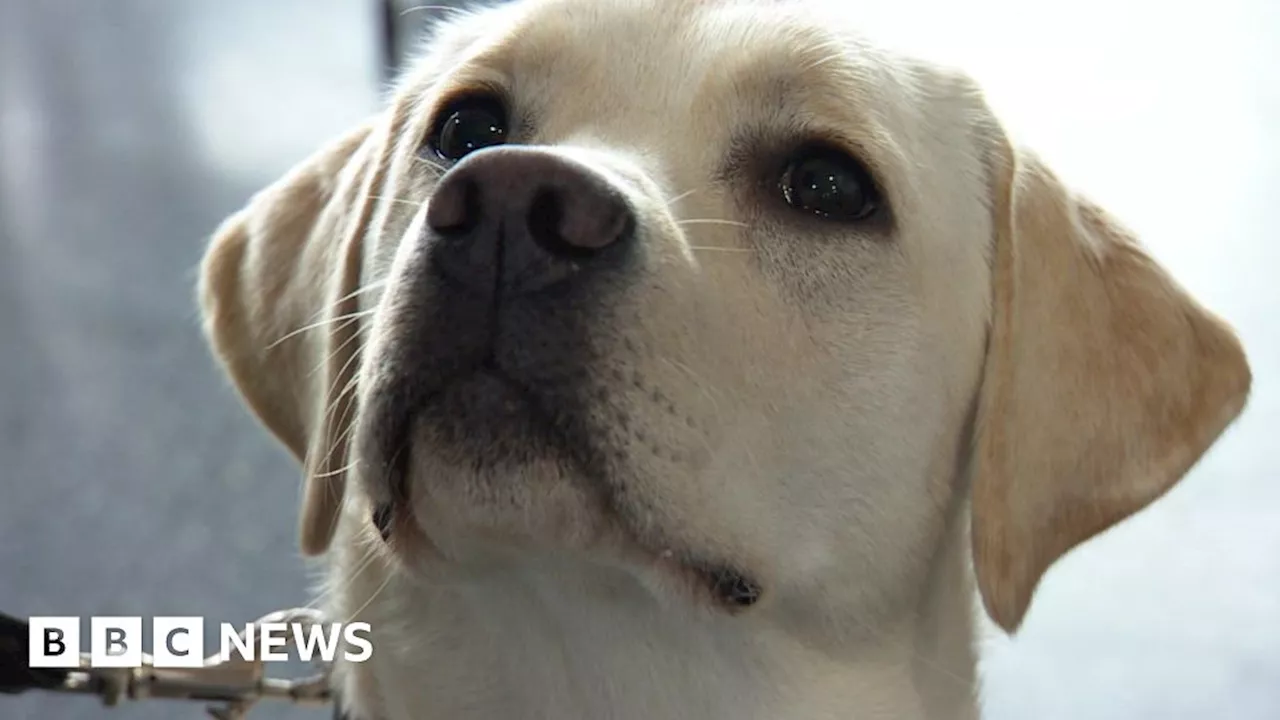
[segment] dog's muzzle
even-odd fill
[[[504,146],[481,149],[463,158],[440,178],[428,202],[418,258],[406,271],[398,294],[414,305],[396,312],[414,321],[397,339],[396,376],[384,393],[403,398],[373,422],[374,455],[387,463],[402,453],[408,425],[415,412],[435,422],[480,455],[494,457],[498,447],[522,435],[500,411],[512,395],[542,418],[582,416],[582,379],[591,363],[589,347],[593,324],[605,322],[607,297],[626,275],[637,232],[636,216],[623,192],[599,171],[549,148]],[[391,468],[382,475],[393,480],[390,496],[372,510],[372,521],[386,540],[392,535],[398,505],[408,500],[403,469]],[[558,437],[586,437],[589,431],[558,427]]]

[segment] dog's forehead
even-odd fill
[[[799,108],[851,125],[868,126],[900,104],[897,59],[875,49],[850,26],[825,21],[815,5],[779,0],[534,0],[475,16],[441,32],[450,72],[443,92],[493,80],[508,88],[519,102],[541,103],[539,118],[553,124],[558,117],[574,123],[583,117],[617,120],[633,131],[646,122],[667,131],[674,115],[730,119],[742,126],[761,116]],[[883,125],[902,125],[887,117]]]

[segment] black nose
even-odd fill
[[[592,267],[598,259],[627,240],[634,232],[634,215],[622,194],[600,173],[550,150],[531,147],[503,146],[479,150],[466,157],[444,174],[430,199],[426,217],[429,228],[436,236],[431,257],[446,276],[480,292],[530,293],[567,279]]]

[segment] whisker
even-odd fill
[[[351,365],[359,356],[358,352],[353,354],[336,373],[333,382],[326,393],[326,397],[333,396],[332,400],[327,403],[324,414],[324,423],[328,424],[335,418],[334,414],[346,395],[356,388],[359,378],[359,374],[353,374],[344,387],[334,395],[338,383]],[[339,445],[345,441],[351,429],[351,425],[347,424],[342,433],[332,441],[321,461],[320,466],[328,463]],[[343,415],[339,420],[345,422],[353,406],[349,406],[343,411]]]
[[[321,466],[329,461],[338,447],[346,443],[353,430],[355,422],[348,422],[348,416],[355,406],[353,403],[344,408],[341,420],[345,425],[343,431],[330,443],[325,455],[321,460]],[[320,479],[340,476],[359,466],[359,460],[355,459],[341,469],[323,473],[318,473],[308,480],[314,482]],[[354,377],[325,411],[326,421],[337,408],[343,396],[356,386],[356,378]],[[334,483],[326,483],[332,499],[336,501],[338,497],[338,490]],[[341,512],[334,515],[330,529],[331,533],[336,530],[337,525],[341,517]]]
[[[688,246],[691,251],[708,251],[732,253],[753,253],[754,249],[744,248],[721,247],[715,246]]]
[[[333,418],[333,414],[343,399],[343,395],[352,389],[358,378],[353,376],[339,394],[327,403],[324,414],[324,422],[329,423]],[[334,380],[325,397],[331,396],[338,382],[353,362],[359,357],[359,353],[354,353],[335,374]],[[333,351],[330,355],[308,374],[308,377],[312,376],[321,369],[348,344],[358,337],[360,333],[355,333],[338,348]],[[335,450],[338,440],[335,440],[328,450],[322,462],[327,463]],[[318,474],[314,477],[326,477],[330,475],[339,475],[339,471]],[[353,467],[349,465],[344,471]]]
[[[333,513],[331,520],[329,531],[330,537],[335,537],[337,533],[337,528],[343,517],[343,513],[341,509],[337,512]],[[338,487],[333,483],[329,483],[328,488],[335,505],[341,506],[341,499],[338,494]],[[347,470],[353,469],[359,463],[355,460]]]
[[[371,539],[365,539],[366,551],[364,557],[358,565],[348,580],[354,579],[368,569],[379,556],[383,549],[383,545],[380,543]]]
[[[408,8],[400,12],[398,16],[402,17],[415,12],[430,11],[434,10],[454,12],[454,13],[465,14],[465,10],[461,8],[451,6],[435,5],[420,5]]]
[[[270,350],[291,338],[311,330],[352,318],[357,318],[373,314],[377,310],[373,309],[370,309],[362,311],[338,316],[309,324],[290,332],[267,346],[265,350]]]
[[[347,300],[352,299],[368,291],[382,287],[387,281],[384,279],[380,280],[372,281],[358,289],[334,301],[331,305],[336,305]]]
[[[386,284],[386,280],[377,280],[369,283],[348,294],[341,297],[334,301],[323,306],[309,317],[306,322],[314,322],[330,309],[358,296],[370,291],[375,290]]]
[[[395,197],[376,195],[370,195],[369,199],[401,204],[415,208],[420,208],[426,201],[414,201]]]
[[[361,558],[355,564],[355,570],[346,577],[345,582],[349,582],[363,573],[378,555],[381,548],[380,544],[371,541],[361,536],[361,543],[363,547]],[[326,582],[319,591],[304,607],[311,609],[323,609],[318,606],[324,604],[340,590],[338,583]]]
[[[749,228],[748,224],[737,221],[725,219],[707,218],[693,218],[675,221],[677,225],[709,224],[734,226],[736,227]]]
[[[427,165],[442,174],[450,169],[446,166],[415,154],[412,159],[417,162]]]
[[[355,402],[345,407],[339,421],[343,427],[342,432],[334,439],[321,463],[328,463],[336,450],[347,443],[353,434],[355,424],[349,416],[355,412]],[[357,385],[354,381],[349,384],[348,390],[344,390],[344,394]],[[334,402],[334,409],[336,410],[337,401]]]
[[[348,582],[361,573],[376,559],[383,546],[379,543],[368,541],[364,559],[357,564],[357,569],[347,577]],[[349,623],[357,617],[383,592],[394,576],[391,572],[387,574],[382,583],[359,608],[353,611],[345,622]],[[328,595],[332,594],[334,588],[326,588],[312,603],[319,604]],[[403,448],[400,449],[392,459],[393,465]],[[350,426],[346,431],[350,432]]]
[[[679,194],[665,201],[665,205],[669,208],[672,205],[694,194],[699,189],[695,187],[689,190]]]
[[[358,375],[354,375],[327,405],[324,416],[326,424],[336,420],[344,423],[343,432],[336,437],[330,445],[326,454],[322,459],[321,465],[329,462],[338,446],[344,442],[351,429],[351,424],[345,422],[354,404],[344,409],[341,418],[335,416],[339,406],[348,394],[353,392],[358,383]],[[354,356],[348,362],[354,361]],[[330,388],[331,393],[334,388]]]
[[[339,371],[336,375],[333,385],[329,389],[329,393],[333,396],[333,400],[328,404],[325,414],[325,421],[328,422],[335,419],[333,414],[337,409],[338,404],[342,402],[344,396],[353,391],[359,380],[358,375],[353,375],[346,383],[341,390],[337,390],[336,395],[333,395],[336,389],[337,384],[350,365],[358,356],[354,353]],[[326,456],[325,461],[329,460]]]
[[[395,576],[394,573],[387,572],[385,578],[378,587],[361,606],[351,613],[343,625],[350,623],[375,601],[378,597],[387,587]]]
[[[360,338],[361,333],[357,330],[324,358],[321,362],[308,373],[308,377],[312,376],[324,368],[337,354],[341,352],[353,342]],[[352,318],[345,321],[336,329],[340,330],[352,323],[358,322],[358,318]],[[345,371],[346,367],[345,364],[343,368],[340,372]]]
[[[353,469],[358,465],[358,461],[354,461],[343,467],[335,470],[322,473],[318,473],[312,476],[314,478],[322,478],[335,477]]]

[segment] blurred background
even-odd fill
[[[311,600],[311,569],[295,549],[298,469],[248,415],[214,365],[199,334],[193,294],[194,270],[210,230],[251,195],[328,139],[378,109],[382,94],[383,18],[374,0],[0,0],[0,611],[18,615],[189,615],[238,622]],[[1022,632],[1013,640],[991,633],[984,645],[984,701],[987,719],[1280,719],[1280,481],[1280,239],[1274,202],[1280,190],[1280,4],[1271,0],[1079,0],[1070,3],[1006,0],[858,0],[847,3],[876,35],[965,67],[987,87],[993,105],[1020,138],[1040,151],[1061,174],[1125,220],[1191,291],[1239,328],[1255,371],[1255,390],[1246,415],[1178,488],[1147,511],[1069,556],[1047,576]],[[105,710],[90,698],[30,695],[0,698],[0,720],[200,718],[200,705],[152,702]],[[322,712],[262,706],[252,718],[321,718]],[[405,39],[441,10],[422,9],[399,19]]]

